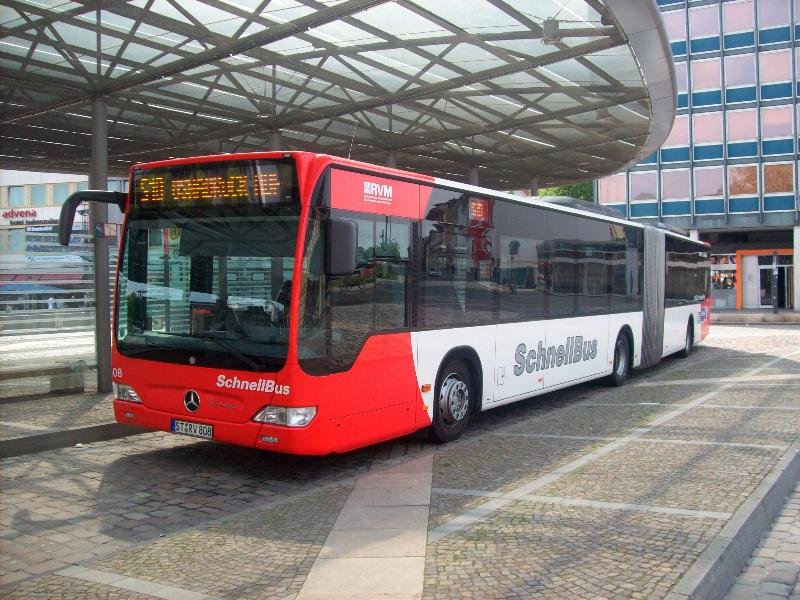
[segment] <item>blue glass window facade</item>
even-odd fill
[[[798,210],[798,152],[800,144],[800,81],[798,77],[800,58],[800,2],[789,0],[657,0],[673,51],[678,89],[676,119],[666,142],[658,151],[627,171],[602,179],[598,184],[598,202],[613,207],[630,218],[673,220],[679,226],[703,229],[703,223],[723,215],[760,215],[760,223],[771,214]]]

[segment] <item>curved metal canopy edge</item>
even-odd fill
[[[527,188],[534,178],[542,185],[588,180],[612,173],[650,154],[665,141],[675,115],[675,81],[669,47],[655,0],[349,0],[6,0],[0,8],[0,168],[68,172],[89,171],[92,99],[103,98],[107,104],[109,174],[124,175],[131,163],[178,156],[271,149],[302,149],[397,166],[453,179],[464,179],[477,168],[481,185],[503,189]]]

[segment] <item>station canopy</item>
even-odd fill
[[[3,0],[0,17],[0,168],[77,173],[90,171],[93,98],[106,99],[109,174],[124,176],[132,163],[182,156],[278,149],[329,153],[461,180],[477,172],[480,184],[500,189],[526,189],[535,177],[540,186],[589,180],[617,171],[653,152],[665,140],[675,114],[675,85],[668,44],[653,0]]]

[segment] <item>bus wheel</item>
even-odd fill
[[[690,354],[692,349],[693,343],[693,331],[692,322],[690,321],[687,326],[685,341],[685,344],[683,348],[677,355],[682,358],[687,358]]]
[[[453,440],[460,436],[465,430],[471,414],[473,390],[472,380],[469,370],[461,360],[452,360],[442,369],[438,385],[431,432],[433,440],[439,443],[445,443]]]
[[[606,378],[606,383],[611,386],[616,387],[621,386],[628,377],[630,370],[630,351],[628,337],[624,333],[620,333],[617,338],[614,348],[614,358],[612,374]]]

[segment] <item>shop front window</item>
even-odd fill
[[[732,253],[720,254],[714,254],[712,253],[710,257],[711,267],[713,307],[717,309],[732,309],[736,307],[736,294],[737,276],[736,255]]]

